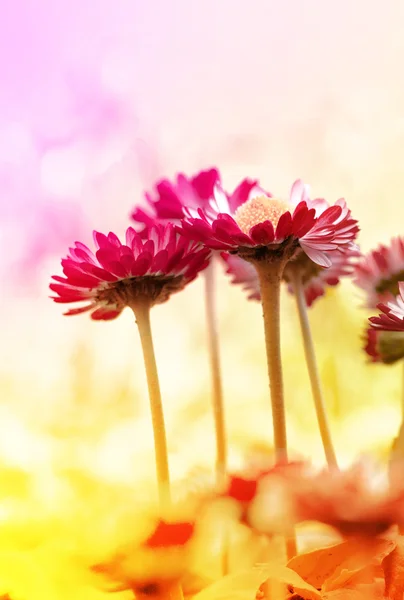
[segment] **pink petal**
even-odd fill
[[[215,167],[206,171],[202,171],[196,175],[191,179],[191,183],[194,188],[196,193],[201,199],[206,201],[212,197],[215,184],[220,182],[220,176],[218,171]]]
[[[258,224],[254,226],[250,229],[250,236],[255,243],[262,245],[267,245],[271,244],[274,240],[274,229],[272,223],[268,220]]]
[[[146,274],[150,267],[154,256],[147,252],[142,252],[136,260],[133,268],[132,269],[132,276],[142,276]]]
[[[90,304],[88,305],[83,307],[71,309],[63,313],[65,316],[69,316],[81,314],[90,310],[95,306],[94,304]]]
[[[283,239],[292,235],[292,216],[290,212],[286,212],[281,215],[276,228],[275,240],[279,240]]]
[[[312,261],[321,266],[326,267],[331,267],[332,263],[329,257],[325,253],[321,251],[306,245],[300,241],[300,244],[303,250],[309,257]]]
[[[102,307],[94,311],[91,315],[91,319],[96,320],[110,320],[114,319],[119,316],[122,311],[122,310],[113,309],[106,307]]]
[[[156,273],[160,271],[165,271],[165,269],[168,259],[169,254],[168,254],[167,250],[161,250],[161,251],[157,253],[153,261],[152,267],[152,271]]]

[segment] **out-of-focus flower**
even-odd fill
[[[126,306],[130,306],[136,298],[145,297],[153,304],[165,302],[171,294],[180,290],[197,276],[198,272],[209,264],[210,251],[197,243],[189,241],[178,233],[172,224],[154,226],[148,232],[148,239],[144,239],[130,227],[126,230],[126,243],[122,243],[114,233],[105,234],[94,232],[94,238],[97,249],[95,254],[86,246],[80,242],[76,242],[74,247],[70,248],[68,257],[61,261],[65,277],[52,276],[57,283],[51,283],[50,289],[58,295],[53,298],[55,302],[64,303],[87,302],[83,307],[68,310],[65,314],[72,315],[90,311],[93,320],[108,320],[116,318]]]
[[[322,267],[311,260],[305,253],[301,253],[289,263],[286,266],[283,275],[284,280],[289,283],[289,266],[297,267],[301,270],[306,301],[307,306],[311,306],[315,300],[324,295],[326,290],[327,286],[337,286],[341,277],[351,275],[354,269],[353,260],[359,253],[355,250],[350,249],[344,252],[336,252],[331,255],[331,259],[332,263],[330,267]],[[258,274],[254,266],[236,255],[226,253],[222,253],[222,257],[227,265],[227,273],[232,276],[231,283],[241,285],[243,289],[248,295],[248,299],[261,300]],[[288,289],[290,293],[294,293],[290,283]]]
[[[230,275],[232,284],[241,285],[242,288],[247,294],[248,299],[260,301],[261,297],[258,273],[253,265],[236,255],[222,252],[221,255],[227,266],[226,274]]]
[[[369,356],[372,362],[378,362],[386,364],[392,364],[404,358],[404,332],[388,331],[384,331],[369,327],[365,330],[364,339],[364,350]]]
[[[210,248],[235,253],[248,260],[262,259],[269,253],[290,260],[301,249],[317,264],[328,267],[332,264],[328,253],[351,247],[358,230],[357,221],[351,218],[351,214],[344,199],[340,199],[332,207],[323,199],[310,200],[306,186],[299,180],[293,184],[288,202],[261,193],[247,198],[239,197],[231,203],[219,185],[215,186],[215,195],[208,208],[195,210],[185,209],[186,216],[182,223],[183,234],[192,239],[198,240]]]
[[[92,567],[93,571],[104,576],[105,580],[114,586],[111,591],[132,590],[139,597],[151,596],[156,597],[165,597],[180,581],[187,573],[191,562],[191,551],[195,530],[195,521],[183,521],[171,522],[159,519],[147,538],[132,546],[125,547],[109,560],[101,562]]]
[[[156,528],[149,538],[145,541],[145,546],[149,548],[165,548],[185,545],[192,538],[195,528],[195,524],[191,522],[181,522],[171,523],[161,520],[157,524]]]
[[[201,171],[192,177],[188,177],[182,173],[177,175],[174,183],[165,178],[156,183],[154,196],[146,192],[145,196],[148,206],[148,211],[136,206],[131,215],[134,221],[144,225],[142,232],[157,222],[178,222],[186,216],[185,208],[196,211],[199,209],[208,210],[213,199],[215,187],[220,185],[220,175],[218,169],[213,168]],[[226,194],[229,204],[235,206],[247,200],[252,189],[257,186],[257,180],[244,179],[237,187],[232,194]]]
[[[400,280],[404,280],[404,237],[396,237],[391,240],[390,245],[380,245],[375,249],[364,255],[355,268],[355,272],[354,283],[366,292],[366,306],[370,308],[375,308],[378,303],[393,300],[398,292],[398,284]]]
[[[231,475],[223,496],[236,503],[239,521],[252,529],[269,535],[287,530],[293,520],[292,506],[289,501],[288,491],[283,482],[290,476],[294,477],[304,467],[304,463],[293,462],[289,463],[280,463],[258,471],[247,478],[241,475]]]
[[[379,474],[366,470],[363,464],[358,464],[346,471],[328,470],[317,473],[313,473],[309,467],[288,474],[284,481],[291,496],[296,522],[305,521],[317,521],[331,526],[338,530],[342,535],[350,536],[369,537],[378,535],[384,532],[393,525],[403,523],[404,517],[404,486],[389,486],[387,481],[381,483]]]
[[[373,316],[369,318],[372,327],[376,328],[378,330],[399,332],[404,331],[404,282],[398,282],[399,289],[399,293],[396,297],[395,301],[384,303],[379,303],[376,307],[382,312],[377,316]]]

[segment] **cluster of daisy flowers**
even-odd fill
[[[404,483],[400,477],[400,461],[392,458],[389,478],[375,478],[362,465],[340,472],[327,416],[307,309],[323,296],[328,286],[336,286],[342,277],[354,276],[354,282],[367,293],[366,306],[381,313],[370,317],[364,348],[374,362],[392,363],[404,357],[404,239],[399,238],[363,256],[355,242],[360,228],[343,198],[331,204],[322,198],[311,198],[308,186],[298,179],[293,183],[288,199],[277,198],[263,188],[257,180],[244,178],[231,194],[224,189],[218,170],[212,168],[189,178],[181,173],[174,181],[160,180],[141,206],[135,206],[125,237],[94,232],[94,250],[77,241],[62,262],[63,276],[55,275],[50,286],[55,302],[74,305],[65,312],[68,316],[88,312],[93,320],[113,320],[128,306],[135,316],[143,352],[153,427],[159,509],[153,526],[143,539],[120,549],[88,568],[112,591],[127,591],[130,596],[179,599],[185,596],[214,599],[242,591],[246,598],[291,599],[338,598],[403,598],[404,586]],[[206,286],[206,322],[211,369],[211,391],[216,442],[215,484],[199,493],[186,520],[172,492],[165,429],[164,409],[153,345],[150,309],[186,287],[201,274]],[[225,411],[219,359],[219,342],[215,311],[214,261],[218,263],[249,298],[262,304],[273,428],[273,455],[264,469],[253,467],[237,474],[229,472]],[[317,473],[309,464],[289,462],[281,353],[280,291],[283,284],[295,298],[314,404],[328,468]],[[242,527],[262,550],[258,563],[242,575],[230,566],[235,522]],[[306,521],[320,523],[334,532],[337,542],[313,552],[299,553],[295,528]],[[193,577],[193,561],[199,544],[210,544],[204,533],[209,518],[216,523],[214,543],[208,552],[217,557],[218,575],[214,582]]]

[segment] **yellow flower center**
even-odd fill
[[[270,198],[263,195],[249,200],[237,208],[234,218],[241,230],[248,235],[252,227],[269,219],[275,229],[281,216],[291,208],[287,202],[274,198]]]

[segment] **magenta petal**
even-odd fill
[[[128,247],[133,248],[133,243],[136,238],[139,238],[139,234],[132,228],[134,227],[128,227],[125,234],[126,244]]]
[[[136,222],[144,225],[143,229],[137,234],[143,236],[147,229],[153,225],[155,221],[155,217],[151,216],[145,211],[142,208],[136,207],[130,215],[131,219]],[[127,237],[127,244],[130,245]]]
[[[119,316],[122,311],[123,310],[118,310],[109,308],[107,307],[101,307],[93,312],[91,315],[91,319],[96,320],[110,320],[114,319]]]
[[[290,211],[283,213],[279,219],[276,229],[275,236],[276,240],[282,240],[292,235],[292,216]]]
[[[115,248],[111,248],[110,245],[108,249],[104,248],[97,250],[96,255],[97,259],[104,269],[111,271],[110,265],[112,261],[119,262],[119,251]]]
[[[179,233],[187,235],[188,238],[197,240],[204,241],[208,239],[212,236],[212,227],[207,223],[200,219],[190,219],[189,222],[182,222]]]
[[[195,176],[191,179],[191,183],[195,190],[197,194],[201,199],[206,201],[212,197],[213,193],[214,187],[220,180],[220,176],[218,171],[215,167],[206,171],[202,171]]]
[[[135,262],[135,260],[132,254],[130,255],[125,255],[121,257],[120,262],[126,273],[126,276],[130,276],[132,272]]]
[[[150,239],[145,242],[143,247],[143,251],[147,252],[153,255],[154,255],[155,250],[155,246],[153,240]]]
[[[184,248],[181,248],[175,252],[170,256],[169,257],[165,270],[166,274],[175,273],[179,272],[178,271],[178,266],[183,257],[184,253]]]
[[[153,259],[153,257],[150,253],[144,252],[137,258],[134,266],[132,270],[132,276],[142,276],[146,274],[150,267]]]
[[[109,232],[108,236],[108,241],[114,246],[118,248],[121,246],[121,243],[118,237],[113,232]]]
[[[176,193],[173,185],[170,181],[166,179],[162,179],[157,183],[156,188],[160,198],[172,203],[177,206],[181,204]]]
[[[229,215],[225,213],[220,213],[217,218],[212,225],[212,230],[215,223],[220,224],[220,231],[226,232],[231,237],[233,245],[251,245],[252,241],[250,237],[244,233],[242,231],[235,220]]]
[[[64,315],[69,316],[81,314],[90,310],[94,307],[94,304],[90,304],[88,305],[83,307],[71,309],[63,313]]]
[[[99,278],[100,280],[105,281],[111,282],[116,281],[116,277],[112,274],[104,269],[95,265],[90,264],[86,263],[79,263],[82,270],[94,276]]]
[[[125,268],[121,261],[112,261],[109,263],[109,267],[111,271],[111,272],[119,278],[125,278],[127,277],[129,273],[128,272]]]
[[[306,234],[313,226],[316,221],[315,216],[315,209],[308,209],[306,202],[301,202],[296,208],[293,214],[292,219],[292,234],[299,238]]]
[[[258,185],[258,181],[245,178],[240,183],[229,197],[229,206],[232,212],[234,213],[238,207],[246,202],[249,198],[251,191]]]
[[[100,283],[99,279],[86,274],[81,272],[74,268],[69,266],[65,266],[63,270],[71,285],[76,285],[80,287],[84,287],[91,288],[97,287]]]
[[[162,199],[157,201],[155,205],[156,211],[159,219],[166,220],[178,220],[184,217],[184,210],[181,204],[176,203]]]
[[[129,247],[126,245],[121,245],[120,249],[119,250],[119,255],[121,258],[125,256],[129,256],[133,258],[133,252],[130,247]]]
[[[89,263],[95,264],[95,258],[93,254],[89,252],[87,252],[80,248],[76,248],[72,251],[74,251],[74,257],[80,261],[91,262]]]
[[[56,275],[52,275],[51,278],[52,279],[61,283],[66,284],[64,283],[69,283],[67,278]]]
[[[60,295],[61,298],[70,301],[76,301],[86,299],[92,297],[92,294],[86,290],[68,287],[60,284],[50,284],[49,288],[54,292]]]
[[[152,266],[152,270],[155,274],[156,273],[161,271],[164,272],[168,259],[169,254],[168,254],[167,250],[161,250],[161,251],[157,253],[153,261]]]
[[[250,231],[250,236],[256,244],[263,245],[267,245],[271,244],[274,240],[274,229],[272,223],[268,220],[267,220],[252,227]]]
[[[94,230],[93,235],[96,244],[98,248],[109,248],[110,246],[107,236],[99,232],[95,231]]]
[[[230,228],[225,223],[218,221],[214,221],[212,225],[213,234],[218,242],[222,242],[227,246],[225,247],[221,246],[223,250],[230,246],[234,248],[238,247],[237,241],[235,244],[234,239],[229,230]]]

